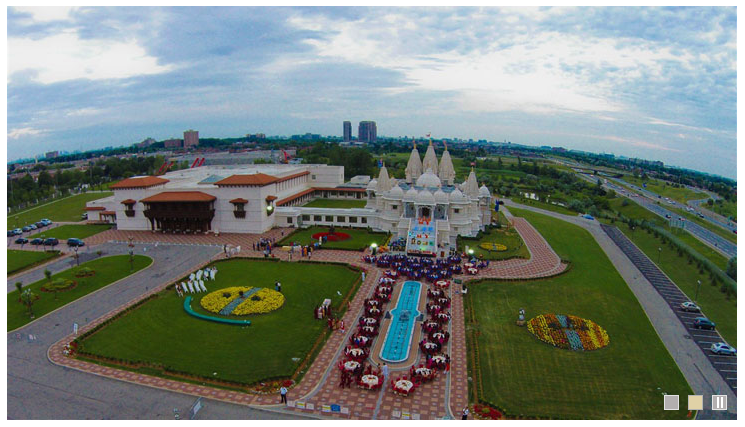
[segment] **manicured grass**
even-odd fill
[[[571,210],[558,205],[555,205],[541,201],[534,200],[520,197],[511,197],[511,199],[518,203],[531,206],[563,214],[570,215],[578,215],[578,213]]]
[[[368,247],[375,242],[379,247],[384,245],[388,239],[388,234],[379,232],[371,232],[366,229],[356,229],[335,227],[335,231],[349,234],[350,238],[346,240],[337,242],[329,241],[323,244],[321,248],[330,249],[341,249],[362,250]],[[319,240],[311,238],[313,234],[324,232],[330,232],[328,227],[313,226],[305,229],[299,229],[289,235],[279,242],[280,245],[288,245],[294,241],[302,245],[316,244]]]
[[[99,356],[161,364],[174,370],[222,380],[236,381],[249,384],[266,379],[291,377],[327,325],[324,320],[313,320],[313,310],[326,298],[331,298],[333,309],[338,309],[344,298],[355,288],[361,274],[344,266],[323,264],[275,262],[236,259],[215,264],[218,269],[216,280],[204,283],[209,292],[232,286],[244,286],[274,288],[274,282],[279,279],[286,301],[280,309],[266,314],[243,316],[253,323],[246,327],[216,323],[198,319],[187,314],[183,308],[183,299],[178,297],[173,290],[166,290],[84,340],[81,349]],[[198,301],[208,293],[193,294],[192,309],[207,314]]]
[[[9,229],[20,228],[26,225],[37,222],[43,218],[47,218],[53,221],[76,222],[81,220],[81,216],[84,212],[85,204],[90,201],[110,196],[114,193],[111,192],[89,192],[65,198],[49,203],[30,208],[20,212],[15,212],[8,214],[7,223]]]
[[[695,297],[698,279],[702,283],[700,287],[697,302],[707,317],[715,322],[720,333],[731,345],[736,346],[737,338],[737,305],[736,298],[728,300],[725,294],[719,291],[720,286],[712,286],[708,273],[704,270],[700,273],[695,262],[689,264],[686,255],[678,255],[677,250],[668,245],[663,244],[660,238],[656,238],[642,229],[637,229],[632,233],[626,224],[616,221],[614,225],[618,228],[638,246],[650,259],[660,267],[663,271],[692,301]],[[660,253],[659,248],[663,248]]]
[[[645,189],[663,197],[663,198],[667,197],[684,204],[689,200],[705,199],[709,197],[706,193],[698,192],[692,190],[686,187],[677,188],[670,185],[666,185],[665,181],[654,179],[649,179],[644,181],[640,178],[636,178],[630,175],[625,175],[623,180],[637,186]],[[646,188],[642,186],[646,182]]]
[[[129,255],[118,255],[101,258],[81,264],[80,267],[75,267],[61,272],[52,276],[52,280],[59,278],[71,279],[77,282],[77,286],[71,290],[57,293],[56,298],[53,293],[42,292],[40,289],[47,281],[43,279],[28,286],[24,286],[24,289],[29,288],[40,298],[36,300],[32,307],[35,318],[39,318],[86,295],[125,277],[150,265],[152,260],[149,256],[135,255],[133,266],[135,271],[130,271]],[[26,306],[18,302],[19,296],[17,290],[8,293],[7,318],[9,331],[20,327],[32,321],[29,317]],[[74,277],[79,268],[89,267],[95,271],[94,276],[80,278]]]
[[[492,260],[499,260],[513,258],[521,258],[530,259],[530,254],[522,239],[515,229],[500,215],[501,228],[491,228],[487,231],[482,233],[480,237],[476,239],[464,238],[458,238],[457,244],[459,248],[464,250],[467,244],[473,250],[476,257]],[[480,243],[498,243],[506,246],[508,250],[501,252],[489,251],[480,247]]]
[[[367,203],[367,200],[347,199],[315,199],[302,206],[304,207],[334,208],[340,209],[343,208],[364,208]]]
[[[39,264],[56,257],[60,255],[60,251],[39,251],[39,252],[20,250],[7,250],[7,274],[10,275],[32,267]]]
[[[512,208],[511,213],[527,218],[561,257],[572,261],[571,270],[559,276],[544,280],[512,282],[487,281],[470,286],[466,304],[466,317],[477,321],[466,326],[476,334],[483,393],[482,398],[502,408],[510,414],[551,418],[614,419],[684,419],[687,412],[684,402],[679,411],[662,411],[663,393],[685,396],[692,392],[672,358],[660,340],[634,295],[590,234],[580,227],[546,216]],[[609,333],[610,346],[596,351],[576,352],[555,348],[538,340],[526,328],[514,325],[520,307],[525,308],[527,319],[546,313],[571,314],[595,321]],[[473,333],[469,337],[469,352],[473,352]]]
[[[704,202],[701,206],[712,211],[717,213],[727,218],[732,218],[735,222],[737,219],[737,206],[736,202],[732,202],[722,199],[715,201],[713,205],[710,206]]]
[[[76,238],[83,239],[107,230],[113,227],[113,225],[105,224],[94,224],[96,225],[78,224],[72,225],[68,224],[46,230],[28,237],[30,239],[44,235],[45,238],[53,237],[62,241],[71,238]]]

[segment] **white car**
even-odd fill
[[[736,349],[722,342],[712,344],[711,349],[712,353],[720,355],[729,355],[736,356]]]
[[[695,303],[689,301],[681,303],[680,307],[683,311],[692,312],[700,312],[700,309]]]

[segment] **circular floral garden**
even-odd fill
[[[222,315],[233,315],[240,316],[254,314],[264,314],[278,309],[285,303],[285,298],[283,294],[277,291],[267,288],[243,287],[228,287],[209,293],[200,300],[200,304],[205,310]]]
[[[342,241],[350,239],[352,237],[348,233],[340,232],[332,232],[334,233],[326,232],[319,232],[321,233],[316,233],[311,236],[313,240],[317,241],[321,238],[325,237],[327,241],[335,242],[338,241]]]
[[[530,319],[527,324],[528,330],[541,341],[559,348],[580,351],[589,351],[599,349],[609,345],[609,337],[606,331],[594,322],[590,320],[571,315],[553,314],[543,314]]]
[[[489,242],[485,242],[480,244],[479,243],[479,247],[485,250],[492,252],[503,252],[507,250],[508,249],[505,245],[497,243]]]

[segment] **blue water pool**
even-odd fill
[[[417,309],[419,302],[422,284],[416,281],[406,281],[402,286],[402,290],[395,309],[391,311],[391,322],[380,355],[381,359],[393,363],[397,363],[405,361],[409,355],[414,329],[415,320],[421,314]]]

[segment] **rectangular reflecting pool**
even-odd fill
[[[421,282],[415,281],[406,281],[402,286],[401,292],[395,309],[391,310],[391,320],[380,355],[380,359],[393,363],[397,363],[405,361],[409,356],[416,318],[421,314],[418,310],[418,307],[422,286]]]

